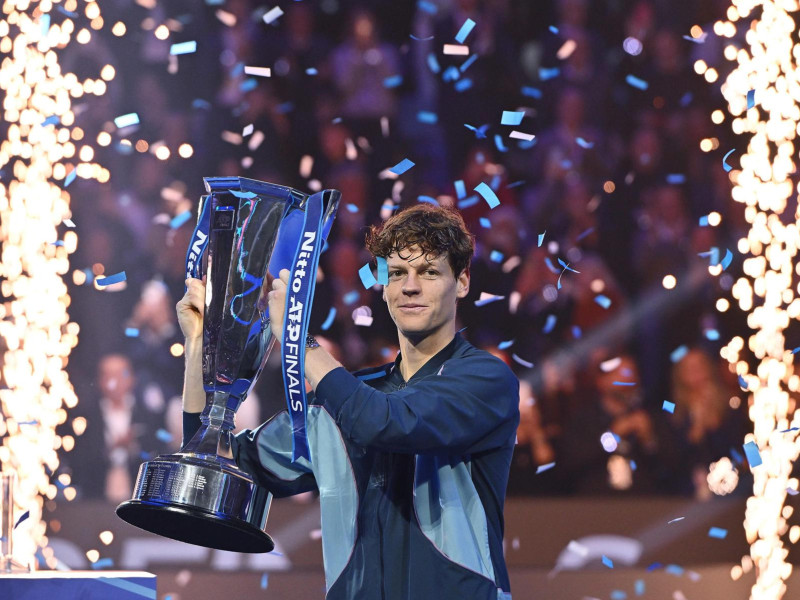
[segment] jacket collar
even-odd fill
[[[433,374],[437,372],[445,362],[455,354],[456,350],[467,343],[457,331],[452,341],[435,355],[428,360],[407,382],[403,378],[399,368],[402,358],[402,354],[398,353],[391,370],[390,380],[395,383],[408,383]]]

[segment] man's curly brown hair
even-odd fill
[[[457,210],[425,203],[412,206],[397,213],[378,226],[371,226],[366,236],[365,246],[374,257],[387,257],[393,253],[400,253],[416,245],[425,257],[438,257],[445,254],[456,279],[465,268],[468,273],[471,259],[474,252],[474,237],[468,230],[461,215]]]

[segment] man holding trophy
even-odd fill
[[[292,314],[302,302],[294,297],[296,272],[310,266],[295,261],[270,282],[266,281],[270,335],[281,342],[289,407],[259,427],[230,437],[230,452],[238,468],[251,475],[256,485],[279,497],[317,489],[320,495],[323,553],[327,593],[330,600],[414,600],[511,599],[509,581],[503,554],[503,504],[518,420],[518,381],[505,363],[468,343],[456,331],[456,304],[468,294],[473,240],[457,211],[421,204],[399,212],[367,234],[367,248],[389,275],[382,294],[398,332],[400,352],[394,363],[350,374],[310,336],[297,340],[300,330]],[[201,410],[208,421],[209,405],[203,350],[204,310],[209,304],[205,282],[189,277],[185,296],[177,305],[180,326],[186,338],[186,368],[184,394],[184,452],[201,427]],[[293,352],[299,348],[305,376],[313,391],[306,402],[295,402],[289,390],[296,385]]]

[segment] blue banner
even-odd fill
[[[317,267],[322,244],[323,194],[319,193],[309,197],[306,202],[303,226],[292,263],[287,295],[283,326],[282,361],[282,370],[289,414],[291,418],[293,446],[292,461],[302,457],[310,460],[306,431],[306,418],[307,402],[304,377],[305,343],[311,311],[316,280]]]
[[[210,215],[211,196],[203,196],[201,199],[201,205],[199,208],[198,220],[188,248],[186,259],[186,278],[202,278],[202,258],[209,241]]]

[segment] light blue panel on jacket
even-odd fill
[[[429,455],[417,455],[415,471],[414,508],[421,530],[440,552],[452,561],[495,582],[494,571],[490,553],[487,521],[485,511],[472,481],[467,463],[461,461],[456,457]]]

